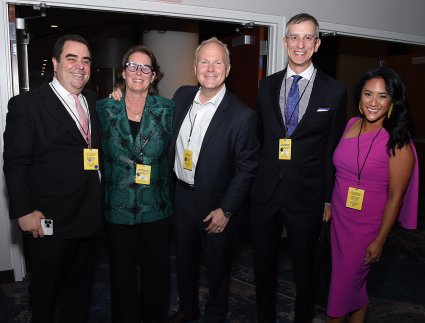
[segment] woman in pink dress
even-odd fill
[[[404,87],[398,75],[392,69],[381,67],[364,74],[356,88],[355,101],[359,108],[360,115],[351,119],[348,123],[343,136],[334,154],[333,161],[336,168],[336,178],[332,200],[331,244],[332,248],[332,272],[327,313],[329,323],[342,322],[348,314],[350,323],[364,322],[367,310],[368,298],[366,287],[367,276],[373,263],[380,260],[385,242],[394,222],[398,219],[404,227],[411,229],[416,228],[418,189],[418,170],[416,152],[411,139],[405,96]]]

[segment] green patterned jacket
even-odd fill
[[[167,155],[171,136],[174,107],[174,102],[160,96],[148,96],[146,101],[139,131],[135,140],[132,136],[125,106],[125,96],[119,101],[107,98],[97,102],[97,109],[102,129],[102,144],[104,164],[103,180],[105,184],[105,211],[106,221],[111,223],[132,225],[141,223],[157,221],[170,216],[172,212],[172,205],[169,190],[169,175],[167,161]],[[135,184],[136,164],[151,165],[150,185]]]

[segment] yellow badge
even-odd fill
[[[83,152],[84,158],[84,170],[99,170],[99,164],[98,149],[90,149],[86,148]]]
[[[192,157],[193,153],[192,151],[188,149],[184,149],[184,169],[191,171],[192,171]]]
[[[346,207],[349,208],[357,210],[362,210],[362,206],[365,192],[363,189],[353,188],[354,187],[349,187],[348,192],[346,204]]]
[[[136,165],[136,170],[135,183],[138,184],[150,185],[151,169],[151,165],[137,164]]]
[[[290,139],[279,139],[279,160],[291,160],[291,156],[292,140]]]

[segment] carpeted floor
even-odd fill
[[[395,226],[386,244],[382,261],[376,264],[369,277],[368,287],[370,298],[370,307],[367,322],[378,323],[425,323],[425,223],[421,223],[420,228],[414,231],[407,231]],[[242,242],[234,265],[231,284],[230,308],[228,317],[230,322],[255,322],[256,313],[255,306],[255,289],[253,281],[252,252],[248,242]],[[105,323],[110,322],[109,272],[108,261],[103,237],[99,237],[98,255],[94,285],[90,323],[100,322]],[[28,306],[27,281],[0,285],[0,323],[25,323],[30,321],[30,312]],[[277,306],[279,323],[292,322],[295,291],[292,270],[285,239],[282,239],[282,245],[280,258]],[[176,312],[178,302],[175,283],[175,259],[173,255],[171,259],[172,271],[172,286],[170,314]],[[316,307],[316,317],[314,322],[324,322],[325,314],[325,305],[319,301]],[[201,282],[201,303],[204,304],[207,296],[206,280],[204,276]]]

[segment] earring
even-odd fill
[[[391,104],[391,105],[388,112],[387,117],[389,119],[392,113],[393,109],[393,104]]]
[[[360,106],[360,105],[359,103],[359,108],[360,114],[364,115],[363,114],[363,112]]]

